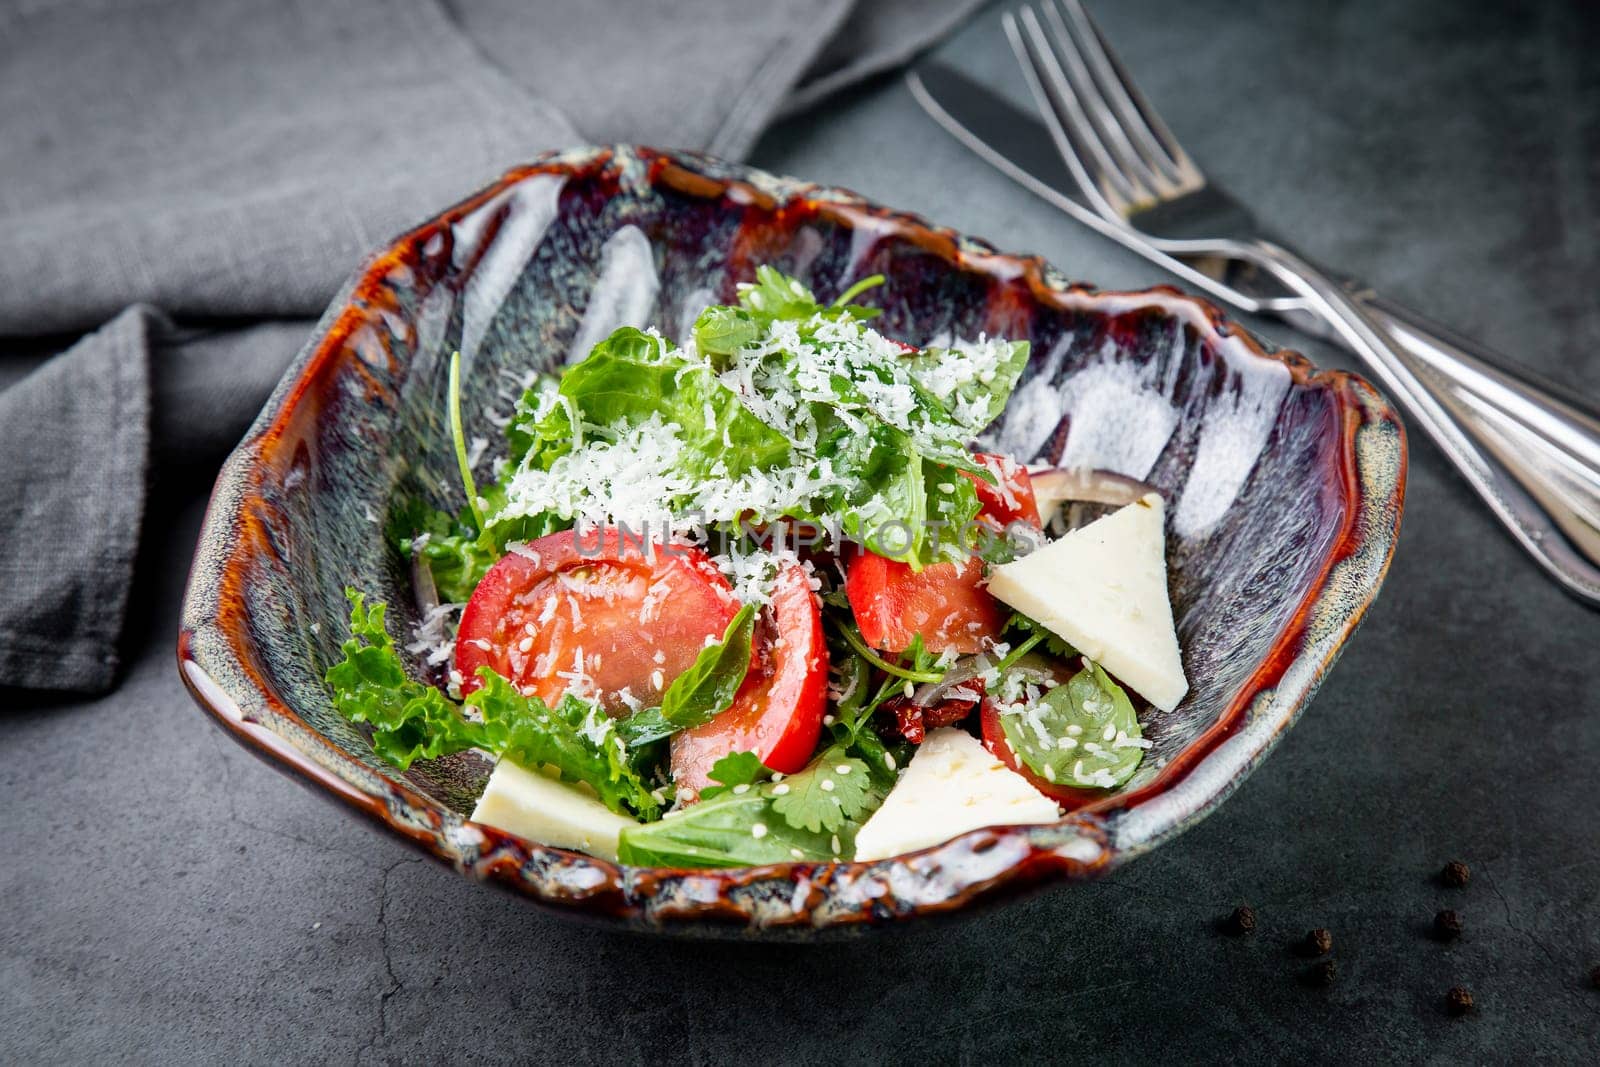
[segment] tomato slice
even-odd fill
[[[983,589],[983,562],[975,556],[958,563],[948,560],[915,571],[907,564],[861,550],[848,563],[845,588],[857,624],[867,645],[892,652],[904,652],[918,635],[929,652],[968,654],[981,651],[1002,632],[1011,612]],[[979,518],[1001,529],[1016,521],[1039,527],[1039,513],[1028,472],[1007,457],[979,453],[974,458],[997,477],[998,485],[991,485],[975,475],[963,472],[976,486],[981,506]]]
[[[1019,759],[1007,740],[1000,722],[998,708],[992,700],[986,699],[981,702],[979,713],[983,742],[986,748],[1009,768],[1021,775],[1043,794],[1057,801],[1068,811],[1083,807],[1105,796],[1103,791],[1079,789],[1053,783],[1032,771]]]
[[[1022,522],[1036,528],[1041,525],[1041,518],[1028,470],[1008,456],[975,452],[972,459],[996,477],[996,484],[990,484],[971,472],[962,472],[974,485],[981,507],[980,516],[995,521],[1002,529],[1014,522]]]
[[[946,560],[914,572],[908,564],[863,551],[853,557],[847,566],[845,589],[858,627],[868,646],[896,653],[906,651],[919,634],[927,651],[939,653],[949,650],[962,654],[981,652],[988,641],[1001,632],[1009,615],[1006,609],[980,586],[984,568],[979,557],[970,557],[959,564]]]
[[[777,576],[769,610],[762,613],[757,629],[756,658],[732,705],[708,723],[675,735],[671,743],[671,772],[682,796],[689,800],[710,782],[709,772],[715,761],[732,752],[753,751],[767,767],[786,773],[798,772],[807,764],[817,744],[826,707],[828,656],[823,634],[819,602],[802,565],[790,563]]]
[[[456,644],[456,664],[465,694],[482,686],[476,670],[487,665],[525,692],[552,703],[570,688],[597,701],[611,714],[625,714],[634,704],[656,705],[666,685],[691,666],[708,639],[720,640],[739,607],[727,580],[703,552],[690,546],[647,546],[614,530],[596,534],[556,533],[514,549],[487,571],[464,609]]]

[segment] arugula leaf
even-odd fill
[[[1026,366],[1031,347],[1028,341],[1010,342],[996,365],[978,372],[967,355],[958,349],[929,348],[908,357],[910,374],[948,410],[959,426],[969,435],[975,435],[984,429],[999,416]]]
[[[1000,721],[1007,740],[1024,765],[1050,782],[1075,788],[1108,789],[1119,787],[1131,778],[1143,758],[1142,733],[1132,704],[1124,690],[1097,665],[1086,660],[1087,666],[1064,685],[1048,690],[1034,708],[1019,712],[1002,711]]]
[[[755,606],[747,604],[731,619],[721,642],[703,648],[692,665],[675,679],[662,694],[661,715],[666,722],[681,730],[702,725],[730,706],[747,672],[751,657],[751,645],[755,621]]]
[[[733,790],[740,786],[751,786],[769,776],[770,772],[753,751],[732,752],[717,760],[708,772],[709,777],[720,784],[706,787],[700,791],[700,800],[705,801]]]
[[[876,789],[866,763],[850,756],[836,746],[828,749],[804,770],[766,788],[774,809],[791,827],[817,833],[838,831],[848,822],[862,818],[882,802],[883,794]]]
[[[474,747],[533,769],[545,764],[556,769],[565,781],[587,783],[610,809],[645,819],[659,818],[660,806],[628,759],[627,748],[600,708],[569,694],[552,709],[537,697],[522,695],[507,681],[485,667],[478,672],[484,684],[463,702],[479,714],[471,719],[439,690],[408,678],[383,621],[387,607],[381,602],[366,607],[364,595],[350,588],[352,636],[342,644],[343,659],[325,672],[335,710],[353,722],[371,724],[373,752],[404,771],[417,759],[432,759]]]

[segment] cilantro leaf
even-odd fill
[[[1143,758],[1142,733],[1132,704],[1123,689],[1096,664],[1086,660],[1087,666],[1065,684],[1049,690],[1035,706],[1017,711],[1001,710],[1000,721],[1007,741],[1027,768],[1056,784],[1082,789],[1112,789],[1130,780]]]
[[[702,792],[700,801],[655,823],[623,829],[618,855],[623,863],[642,866],[732,867],[804,860],[823,861],[850,857],[861,821],[882,801],[883,791],[871,781],[865,765],[832,747],[808,768],[780,781],[757,785],[760,765],[751,753],[736,753],[719,760],[713,775],[726,784]],[[858,781],[843,789],[837,782],[853,775]],[[826,779],[837,783],[830,791],[820,787]],[[836,768],[848,765],[851,770],[841,775]],[[753,786],[738,793],[738,785]]]
[[[750,786],[769,776],[770,772],[754,752],[745,751],[731,753],[718,759],[707,773],[709,777],[720,784],[703,788],[699,794],[702,801],[712,799],[741,785]]]
[[[776,784],[765,787],[764,792],[772,798],[773,809],[792,827],[814,833],[838,831],[848,822],[861,818],[882,802],[883,796],[876,788],[865,762],[847,755],[839,747],[831,747],[806,768]]]
[[[661,715],[666,722],[678,728],[689,728],[702,725],[730,706],[747,672],[751,657],[751,645],[755,620],[755,606],[745,604],[729,623],[721,642],[703,648],[692,665],[669,684],[662,697]]]

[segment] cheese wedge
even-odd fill
[[[579,850],[604,859],[616,860],[620,830],[637,824],[635,820],[613,813],[593,795],[541,773],[531,772],[507,760],[498,761],[471,816],[473,820],[546,845]]]
[[[929,732],[881,807],[864,823],[855,840],[855,860],[882,859],[939,844],[968,831],[990,826],[1048,823],[1059,819],[1059,807],[1020,775],[1005,766],[968,733],[949,726]]]
[[[1188,691],[1168,593],[1164,532],[1164,501],[1154,492],[1013,562],[993,568],[987,590],[1003,602],[1038,621],[1162,710],[1171,711]]]

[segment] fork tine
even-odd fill
[[[1073,27],[1080,52],[1107,100],[1132,138],[1141,144],[1150,159],[1162,163],[1169,176],[1183,186],[1204,185],[1204,176],[1133,81],[1080,0],[1061,0]]]
[[[1082,108],[1127,181],[1144,192],[1144,200],[1176,192],[1160,152],[1148,159],[1147,151],[1133,143],[1115,111],[1089,70],[1081,44],[1067,24],[1056,0],[1041,0],[1040,7],[1052,36],[1053,51],[1061,60]]]
[[[1126,216],[1131,206],[1149,196],[1132,185],[1111,157],[1092,122],[1088,119],[1033,8],[1025,3],[1017,11],[1025,33],[1017,31],[1017,21],[1008,12],[1002,20],[1040,109],[1050,125],[1060,153],[1068,161],[1084,192],[1112,215]]]

